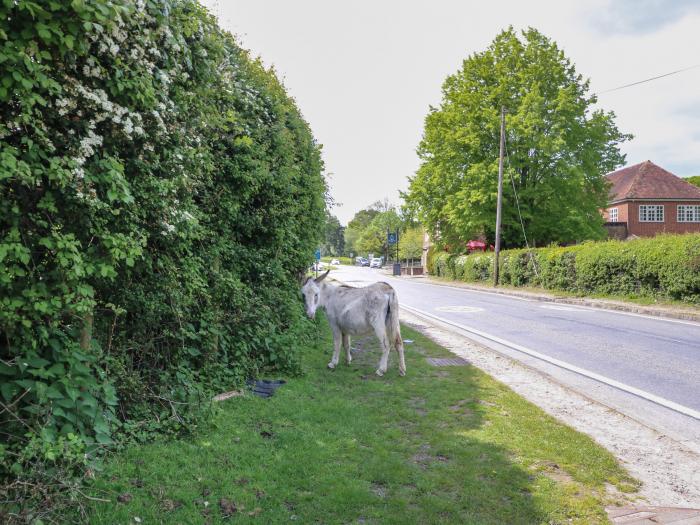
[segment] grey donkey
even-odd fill
[[[403,343],[400,332],[398,299],[395,291],[388,283],[380,282],[361,288],[352,287],[345,285],[334,285],[324,282],[330,270],[315,279],[310,277],[303,283],[302,290],[307,315],[313,319],[319,307],[324,309],[332,331],[334,340],[334,352],[328,367],[333,369],[338,365],[341,343],[345,349],[347,364],[351,364],[350,336],[361,335],[374,332],[381,344],[383,351],[376,374],[382,376],[387,370],[391,345],[397,351],[399,359],[399,372],[403,377],[406,373]]]

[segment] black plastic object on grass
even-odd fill
[[[276,390],[281,386],[287,382],[283,380],[248,380],[247,383],[251,389],[254,395],[264,398],[268,398],[272,396]]]

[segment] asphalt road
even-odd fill
[[[361,286],[380,280],[389,282],[397,291],[400,304],[487,336],[482,342],[489,344],[489,338],[534,351],[553,361],[581,369],[627,387],[632,391],[637,390],[667,402],[667,406],[677,405],[688,413],[700,414],[700,323],[643,316],[599,309],[543,302],[535,300],[428,284],[418,279],[394,278],[367,268],[342,266],[331,275],[353,286]]]

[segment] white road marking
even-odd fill
[[[446,312],[463,313],[474,313],[484,311],[484,309],[479,307],[467,306],[461,305],[463,306],[444,306],[435,308],[436,311]]]
[[[700,322],[693,321],[638,313],[599,307],[594,307],[582,305],[575,305],[575,307],[581,310],[586,310],[596,312],[605,312],[613,314],[643,318],[661,322],[667,322],[692,326],[700,327]],[[430,283],[416,283],[422,286],[428,286],[444,288],[448,288],[454,290],[459,290],[463,292],[470,292],[500,296],[505,298],[528,302],[550,302],[540,299],[526,298],[493,291],[483,290],[478,290],[470,288],[464,288],[447,285],[438,285]],[[556,303],[556,300],[552,300],[551,303]],[[394,279],[399,279],[392,277],[388,277]]]
[[[562,368],[637,396],[695,419],[700,420],[700,412],[653,394],[606,377],[599,374],[551,357],[518,344],[470,327],[444,319],[426,312],[406,305],[400,306],[415,313],[455,327],[483,338],[528,355]]]
[[[680,319],[643,314],[605,308],[592,307],[582,305],[577,307],[580,309],[594,312],[599,311],[615,314],[648,319],[656,321],[673,323],[687,325],[696,327],[700,327],[700,322]]]
[[[498,293],[486,290],[480,290],[469,288],[465,288],[447,285],[442,285],[430,283],[420,282],[422,283],[416,283],[422,286],[426,286],[438,288],[446,288],[463,292],[474,293],[478,293],[492,295],[496,295],[516,300],[527,302],[534,302],[539,300],[529,298]],[[392,276],[388,276],[389,279],[398,280],[402,279]]]
[[[562,311],[584,312],[588,312],[592,310],[582,308],[578,308],[573,306],[565,306],[553,304],[544,304],[539,306],[542,307],[540,308]]]

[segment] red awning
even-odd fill
[[[466,245],[468,250],[481,250],[485,251],[487,247],[486,243],[482,241],[476,240],[470,240]]]

